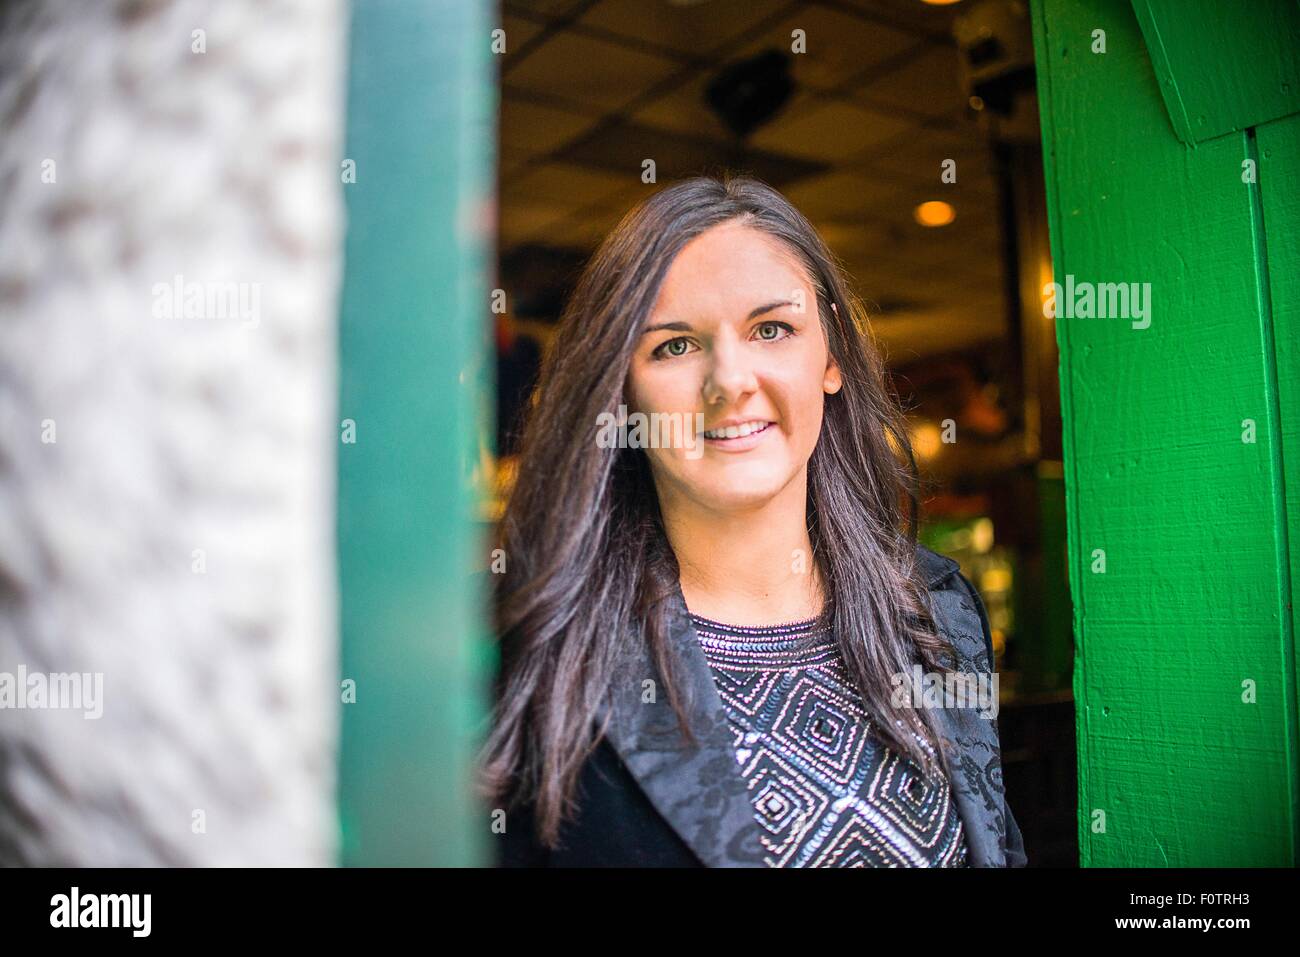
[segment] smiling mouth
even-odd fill
[[[714,430],[707,430],[703,432],[704,438],[715,441],[721,441],[732,440],[758,434],[766,430],[774,424],[768,421],[756,420],[735,426],[730,426]]]

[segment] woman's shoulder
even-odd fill
[[[916,547],[916,562],[928,587],[932,589],[938,587],[952,587],[947,584],[955,573],[960,574],[958,561],[933,551],[918,543]]]
[[[957,561],[918,544],[916,548],[918,565],[931,595],[931,600],[940,611],[945,623],[949,639],[962,657],[968,659],[975,670],[989,671],[994,659],[991,630],[986,609],[976,587],[961,571]]]

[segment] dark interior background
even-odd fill
[[[571,283],[599,241],[635,202],[678,177],[727,168],[751,172],[780,190],[817,226],[868,304],[898,392],[906,404],[927,493],[922,513],[922,540],[958,560],[982,594],[992,622],[1002,697],[1000,724],[1008,799],[1022,827],[1031,866],[1077,865],[1071,614],[1065,567],[1065,518],[1056,342],[1053,323],[1042,316],[1041,289],[1051,278],[1028,4],[1015,0],[931,4],[917,0],[641,0],[506,0],[500,11],[508,49],[500,58],[498,278],[509,308],[496,318],[498,365],[497,506],[508,492],[516,427]],[[945,226],[922,225],[917,207],[933,202],[949,203],[954,218]],[[656,160],[656,183],[640,182],[645,158]],[[940,179],[946,160],[955,162],[956,182]],[[806,52],[791,51],[801,30]]]

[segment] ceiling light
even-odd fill
[[[955,209],[951,204],[941,201],[929,201],[919,204],[914,211],[914,218],[921,225],[928,227],[940,227],[945,226],[953,222],[955,218]]]

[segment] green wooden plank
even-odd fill
[[[496,95],[489,45],[489,6],[481,0],[433,5],[413,0],[359,0],[353,4],[346,157],[356,162],[356,183],[344,185],[349,219],[341,324],[340,419],[355,421],[356,444],[340,444],[338,511],[343,643],[342,675],[356,682],[356,702],[344,705],[339,797],[346,865],[471,865],[487,861],[488,821],[473,799],[470,770],[487,703],[481,648],[487,639],[481,582],[470,573],[483,557],[470,478],[487,409],[488,349],[486,310]]]
[[[1294,864],[1294,662],[1279,612],[1288,598],[1288,569],[1279,565],[1276,535],[1283,485],[1274,454],[1281,430],[1267,387],[1275,354],[1264,345],[1250,191],[1241,179],[1246,134],[1213,139],[1191,151],[1175,137],[1133,11],[1121,0],[1034,0],[1033,15],[1053,257],[1057,281],[1151,283],[1150,325],[1137,329],[1129,319],[1057,318],[1061,357],[1070,578],[1075,610],[1075,695],[1078,709],[1081,861],[1085,866]],[[1241,702],[1244,681],[1256,683],[1258,704]],[[1106,30],[1107,52],[1091,52],[1095,29]],[[1257,442],[1242,442],[1243,419],[1256,422]],[[1094,550],[1104,550],[1105,573],[1095,571]],[[1106,831],[1092,830],[1104,812]]]
[[[1259,213],[1266,250],[1268,307],[1272,325],[1271,346],[1275,353],[1277,413],[1281,423],[1280,464],[1285,488],[1284,519],[1277,525],[1279,561],[1288,569],[1288,589],[1278,616],[1291,627],[1284,639],[1283,653],[1291,657],[1288,672],[1294,679],[1287,700],[1299,701],[1300,674],[1296,671],[1295,637],[1300,634],[1300,610],[1296,606],[1296,590],[1300,582],[1300,116],[1293,116],[1260,126],[1255,132],[1256,145],[1252,153],[1258,164]],[[1300,760],[1295,751],[1300,744],[1299,709],[1292,709],[1289,737],[1292,747],[1292,799],[1293,821],[1300,822]],[[1300,824],[1292,831],[1296,858],[1300,861]]]
[[[1196,143],[1300,112],[1300,0],[1142,0],[1132,1],[1157,76],[1170,120],[1179,138],[1186,143]]]

